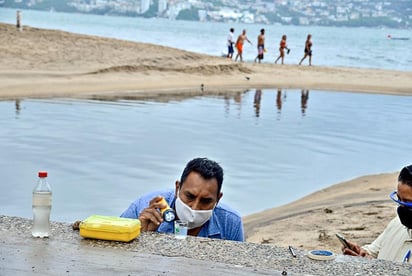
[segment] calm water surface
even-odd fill
[[[121,100],[112,102],[102,101],[64,99],[9,101],[0,101],[0,154],[1,189],[0,198],[1,214],[31,217],[31,193],[37,179],[37,170],[48,170],[53,192],[53,204],[52,219],[69,222],[95,214],[118,215],[138,196],[151,190],[173,187],[187,161],[194,157],[204,156],[217,160],[225,169],[224,194],[223,200],[245,215],[290,202],[332,184],[362,175],[394,171],[411,162],[412,145],[410,135],[412,113],[410,97],[310,91],[307,99],[297,90],[251,90],[234,96],[220,97],[206,96],[162,102]]]

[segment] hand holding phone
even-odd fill
[[[351,248],[348,242],[341,234],[337,233],[336,232],[336,236],[345,248],[347,248],[351,249]]]

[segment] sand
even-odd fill
[[[214,57],[150,44],[130,42],[99,37],[74,34],[66,32],[40,29],[24,26],[24,31],[19,33],[13,25],[0,24],[0,99],[11,99],[29,97],[89,97],[94,95],[118,97],[123,96],[144,97],[162,94],[190,94],[212,93],[234,89],[265,88],[323,89],[328,90],[412,95],[412,72],[406,72],[356,68],[263,64],[247,63],[239,64],[221,57]],[[202,92],[201,83],[204,88]]]
[[[340,233],[350,240],[362,245],[372,242],[383,230],[391,219],[396,216],[396,205],[390,200],[389,195],[396,188],[398,172],[384,174],[364,176],[323,189],[291,203],[248,216],[244,218],[245,231],[247,235],[247,241],[251,242],[275,244],[279,246],[286,246],[291,245],[295,247],[309,250],[321,248],[339,252],[341,246],[335,234]]]
[[[74,34],[60,31],[39,29],[24,26],[24,31],[20,32],[12,25],[0,23],[0,100],[32,98],[68,97],[85,98],[141,98],[180,95],[190,96],[262,88],[321,89],[331,91],[346,91],[402,95],[412,95],[412,72],[405,72],[388,70],[336,67],[239,63],[223,58],[194,53],[156,45]],[[269,243],[282,246],[291,245],[305,249],[326,248],[337,250],[340,246],[334,235],[337,231],[360,244],[369,242],[376,238],[390,219],[396,215],[395,206],[390,202],[388,195],[396,186],[396,172],[388,174],[366,176],[322,190],[290,204],[248,216],[244,218],[247,241],[259,243]]]

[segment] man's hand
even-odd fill
[[[161,223],[163,222],[163,219],[158,209],[166,208],[165,204],[159,203],[163,196],[157,196],[149,202],[149,206],[143,210],[140,214],[139,219],[141,223],[141,232],[152,231],[156,231]]]
[[[346,247],[342,247],[342,251],[344,255],[358,256],[360,257],[373,258],[369,254],[358,245],[352,242],[348,241],[347,241],[350,248]]]

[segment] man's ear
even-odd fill
[[[221,191],[219,195],[218,194],[217,203],[218,203],[221,198],[222,198],[223,194]]]
[[[177,197],[177,194],[179,190],[180,182],[177,180],[176,179],[175,186],[175,197]]]

